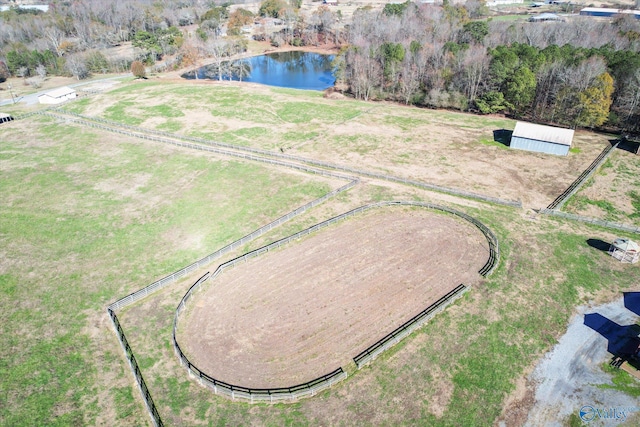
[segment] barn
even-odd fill
[[[65,86],[51,91],[38,96],[38,100],[40,104],[58,104],[70,99],[75,99],[77,95],[75,90],[69,87]]]
[[[618,9],[608,8],[604,8],[588,7],[580,10],[580,15],[584,16],[601,17],[614,17],[618,15],[625,15],[627,14],[633,16],[637,19],[640,19],[640,10]]]
[[[562,17],[556,14],[550,13],[541,13],[541,14],[533,16],[529,18],[529,22],[550,22],[548,21],[557,22],[566,22],[565,18]]]
[[[523,122],[517,122],[511,138],[510,148],[566,156],[571,146],[574,133],[574,130],[554,127]]]

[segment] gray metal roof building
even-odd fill
[[[637,19],[640,19],[640,10],[619,9],[607,8],[586,7],[580,10],[580,15],[584,16],[603,17],[613,17],[619,15],[629,14],[633,16]]]
[[[574,130],[554,127],[523,122],[517,122],[511,138],[510,148],[539,152],[558,155],[567,155],[571,146],[574,133]]]
[[[567,21],[562,17],[556,14],[550,13],[542,13],[537,15],[536,15],[529,18],[529,22],[545,22],[549,21],[562,22]]]

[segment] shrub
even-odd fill
[[[131,71],[134,76],[134,77],[143,79],[146,78],[146,69],[143,63],[139,61],[134,61],[131,65]]]
[[[5,62],[1,61],[0,62],[0,83],[2,83],[6,81],[10,75],[9,70]]]

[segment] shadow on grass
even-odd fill
[[[591,247],[604,252],[608,252],[608,251],[610,247],[610,243],[603,241],[599,239],[587,239],[586,243]]]
[[[494,141],[502,144],[506,146],[510,146],[511,139],[513,132],[512,130],[502,129],[498,129],[500,130],[494,130],[493,133]]]
[[[627,151],[634,154],[638,154],[640,151],[640,142],[636,141],[632,141],[625,138],[623,138],[620,142],[618,146],[618,149],[625,151]]]

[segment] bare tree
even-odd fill
[[[562,86],[561,78],[565,65],[560,61],[555,61],[548,64],[545,64],[538,70],[536,78],[537,78],[536,93],[532,107],[532,113],[533,117],[545,120],[551,120],[553,109],[558,93]]]
[[[40,79],[44,80],[45,79],[47,75],[47,71],[45,66],[43,64],[39,64],[36,68],[35,72],[40,78]]]
[[[374,89],[380,85],[382,77],[382,69],[378,60],[374,55],[370,46],[363,46],[362,48],[354,49],[350,49],[347,54],[347,67],[345,71],[345,75],[356,98],[365,100],[369,100],[373,93]]]
[[[21,77],[25,79],[29,75],[29,71],[28,67],[24,66],[20,66],[16,71],[16,75],[17,77]]]
[[[621,109],[626,115],[626,119],[627,121],[637,114],[640,114],[640,69],[637,69],[635,73],[630,78],[626,85],[625,89],[619,98],[618,103]]]
[[[465,50],[459,63],[462,68],[462,89],[466,96],[469,103],[473,103],[477,97],[480,86],[484,80],[489,66],[489,57],[484,46],[478,45],[472,45],[469,49]]]
[[[224,39],[217,39],[215,40],[206,40],[204,49],[209,58],[213,59],[213,64],[215,67],[218,80],[222,81],[225,74],[225,61],[227,61],[229,56],[229,43]]]
[[[398,90],[405,104],[409,104],[409,103],[413,96],[417,93],[420,86],[420,76],[419,69],[414,60],[405,60],[402,65],[400,76],[398,83]]]
[[[193,68],[193,72],[195,79],[199,79],[199,75],[198,70],[201,66],[203,57],[206,56],[204,44],[204,41],[198,37],[194,37],[187,39],[180,48],[181,64],[184,67],[189,68]]]
[[[47,40],[50,47],[55,52],[57,56],[62,56],[65,52],[59,48],[63,40],[65,35],[63,31],[55,25],[51,25],[43,29],[44,36]]]
[[[87,67],[85,59],[81,54],[75,54],[67,56],[66,61],[66,69],[78,80],[86,79],[89,75],[88,67]]]
[[[333,31],[333,28],[336,22],[336,15],[326,6],[318,9],[318,12],[322,30],[322,32],[325,36],[325,42],[328,35],[330,34],[334,34],[334,43],[338,42]]]

